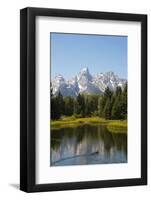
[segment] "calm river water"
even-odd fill
[[[53,130],[51,130],[51,139],[50,162],[50,166],[55,166],[76,165],[99,164],[120,163],[127,163],[127,134],[122,134],[112,133],[108,131],[106,127],[101,125],[84,125],[72,128],[64,128]]]

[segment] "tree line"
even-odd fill
[[[79,117],[85,117],[98,116],[107,119],[127,119],[127,85],[126,83],[123,90],[118,86],[114,92],[109,89],[109,87],[106,88],[104,93],[102,94],[90,94],[92,95],[84,94],[80,94],[76,97],[67,96],[63,97],[60,91],[59,91],[57,95],[53,95],[53,91],[51,87],[51,119],[56,120],[61,118],[61,116],[71,116],[73,115],[78,118]]]

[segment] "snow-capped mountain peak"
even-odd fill
[[[90,80],[92,77],[89,72],[88,68],[86,67],[82,69],[79,73],[77,77],[78,81],[79,80],[83,78],[87,79],[85,80]]]
[[[88,67],[84,67],[83,69],[82,67],[81,73],[84,73],[88,74],[89,72],[89,71]]]
[[[120,78],[116,75],[112,71],[104,73],[100,73],[94,76],[91,75],[88,68],[86,67],[85,67],[74,77],[70,80],[66,80],[60,75],[55,76],[55,77],[52,81],[53,94],[57,94],[59,91],[61,92],[63,96],[76,96],[80,93],[92,94],[97,93],[102,93],[105,91],[106,87],[108,87],[112,90],[115,90],[117,86],[124,87],[122,86],[126,83],[126,79],[122,79]]]

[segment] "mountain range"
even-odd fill
[[[80,93],[93,94],[103,93],[108,86],[113,92],[115,90],[117,86],[119,86],[123,88],[124,84],[128,81],[125,79],[119,78],[115,73],[111,71],[104,73],[99,73],[93,76],[90,73],[88,68],[86,67],[85,67],[74,77],[70,80],[65,80],[63,76],[61,75],[60,74],[55,76],[51,83],[53,91],[54,96],[55,95],[60,91],[63,96],[76,96]]]

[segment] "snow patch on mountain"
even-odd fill
[[[76,96],[80,93],[93,94],[103,93],[108,86],[113,91],[115,90],[117,86],[123,87],[127,80],[125,79],[120,78],[115,74],[112,71],[104,73],[100,73],[94,76],[91,75],[88,68],[86,67],[85,67],[74,77],[70,80],[65,80],[60,74],[55,76],[53,80],[52,79],[52,84],[53,94],[55,95],[60,91],[63,96]]]

